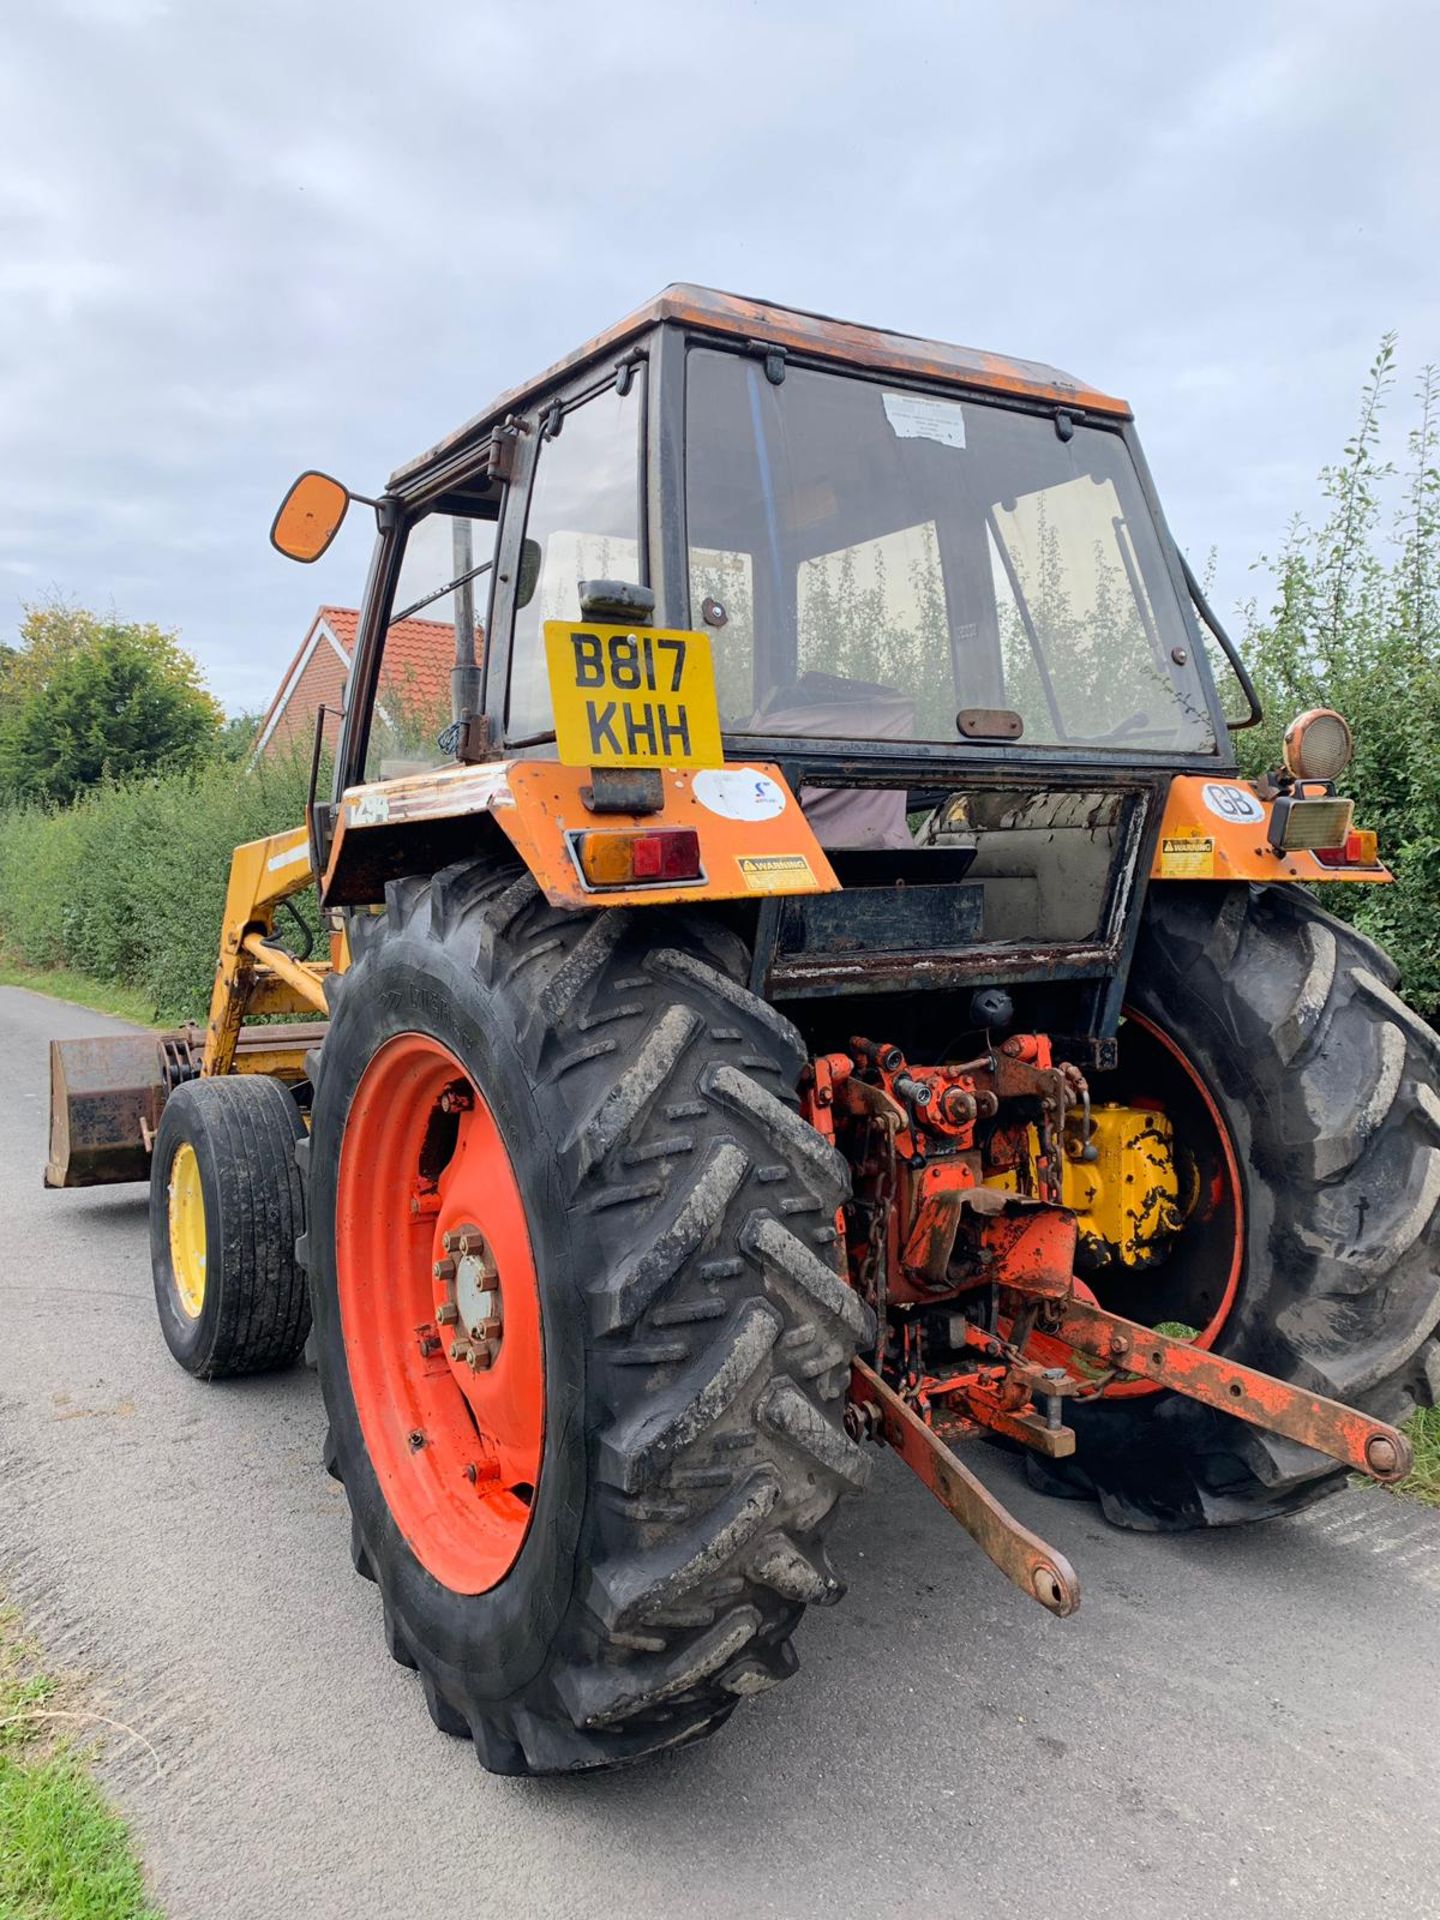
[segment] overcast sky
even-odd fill
[[[265,540],[276,501],[296,469],[315,464],[367,492],[404,459],[673,279],[693,279],[855,319],[1051,362],[1132,400],[1175,534],[1197,564],[1217,545],[1224,610],[1256,584],[1247,567],[1315,497],[1314,470],[1342,447],[1378,336],[1397,327],[1406,380],[1440,349],[1440,6],[1411,4],[913,4],[908,0],[711,0],[383,4],[371,0],[4,0],[0,8],[0,638],[28,600],[55,592],[178,629],[231,709],[263,706],[320,601],[358,601],[370,528],[352,524],[327,560],[307,570],[279,559]]]

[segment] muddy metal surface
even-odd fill
[[[631,1773],[562,1783],[497,1781],[429,1725],[416,1680],[384,1654],[376,1591],[350,1572],[342,1495],[318,1465],[322,1417],[312,1374],[206,1388],[173,1366],[154,1324],[142,1189],[44,1194],[47,1038],[115,1029],[115,1022],[13,989],[0,989],[0,1578],[59,1663],[95,1674],[94,1705],[137,1731],[112,1738],[106,1777],[128,1811],[170,1920],[497,1916],[893,1915],[1232,1916],[1440,1917],[1440,1517],[1363,1489],[1279,1525],[1208,1536],[1150,1538],[1109,1531],[1092,1509],[1031,1495],[1008,1461],[986,1450],[976,1462],[992,1485],[1079,1568],[1085,1602],[1075,1618],[1057,1621],[1010,1589],[923,1489],[890,1460],[843,1524],[836,1554],[852,1583],[847,1601],[801,1626],[799,1676],[741,1710],[717,1742]]]

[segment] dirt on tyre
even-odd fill
[[[1215,1351],[1393,1422],[1440,1395],[1440,1038],[1395,995],[1396,970],[1380,949],[1293,887],[1152,886],[1127,996],[1135,1019],[1122,1032],[1122,1060],[1136,1025],[1184,1062],[1233,1148],[1235,1265],[1227,1295],[1219,1244],[1203,1250],[1217,1276],[1217,1290],[1194,1320],[1215,1309]],[[1031,1476],[1049,1491],[1095,1495],[1110,1521],[1137,1529],[1170,1530],[1244,1522],[1292,1511],[1344,1484],[1345,1469],[1323,1455],[1188,1399],[1146,1388],[1073,1406],[1078,1456],[1060,1468],[1032,1463]],[[1154,1325],[1177,1309],[1155,1302],[1147,1313],[1142,1284],[1131,1299],[1101,1301]]]
[[[155,1138],[150,1193],[150,1230],[153,1279],[162,1333],[174,1358],[189,1372],[205,1380],[287,1367],[298,1357],[311,1327],[306,1277],[295,1261],[295,1242],[303,1227],[303,1194],[294,1154],[305,1128],[294,1100],[282,1084],[265,1076],[236,1076],[183,1083],[167,1100]]]
[[[805,1605],[841,1594],[823,1542],[838,1496],[865,1484],[869,1462],[845,1434],[840,1411],[852,1353],[874,1337],[870,1312],[843,1280],[835,1213],[848,1188],[844,1162],[798,1115],[794,1090],[806,1052],[792,1026],[742,987],[746,954],[719,926],[679,911],[579,913],[551,909],[528,876],[462,867],[389,887],[384,915],[359,917],[316,1075],[307,1243],[330,1467],[347,1489],[356,1568],[379,1583],[390,1651],[417,1672],[441,1730],[471,1737],[485,1766],[509,1774],[579,1770],[630,1762],[712,1732],[741,1700],[794,1670],[790,1633]]]

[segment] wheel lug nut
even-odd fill
[[[457,1271],[456,1262],[449,1257],[435,1262],[432,1268],[432,1272],[435,1279],[443,1281],[450,1281],[454,1279]]]
[[[436,1308],[436,1321],[442,1325],[452,1325],[459,1321],[459,1308],[453,1301],[444,1301]]]
[[[451,1343],[450,1352],[451,1359],[457,1362],[471,1361],[473,1354],[473,1348],[468,1340],[457,1340]]]

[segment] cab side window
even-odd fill
[[[409,528],[385,637],[368,736],[364,770],[365,781],[385,780],[449,764],[453,757],[442,739],[452,720],[452,673],[457,661],[457,641],[472,634],[475,662],[483,663],[486,619],[498,521],[437,509],[416,520]]]
[[[534,738],[554,731],[543,644],[543,622],[554,619],[579,618],[578,581],[585,579],[640,581],[639,503],[643,368],[625,396],[612,386],[561,415],[558,433],[543,428],[532,479],[522,561],[517,579],[506,730],[511,740]]]

